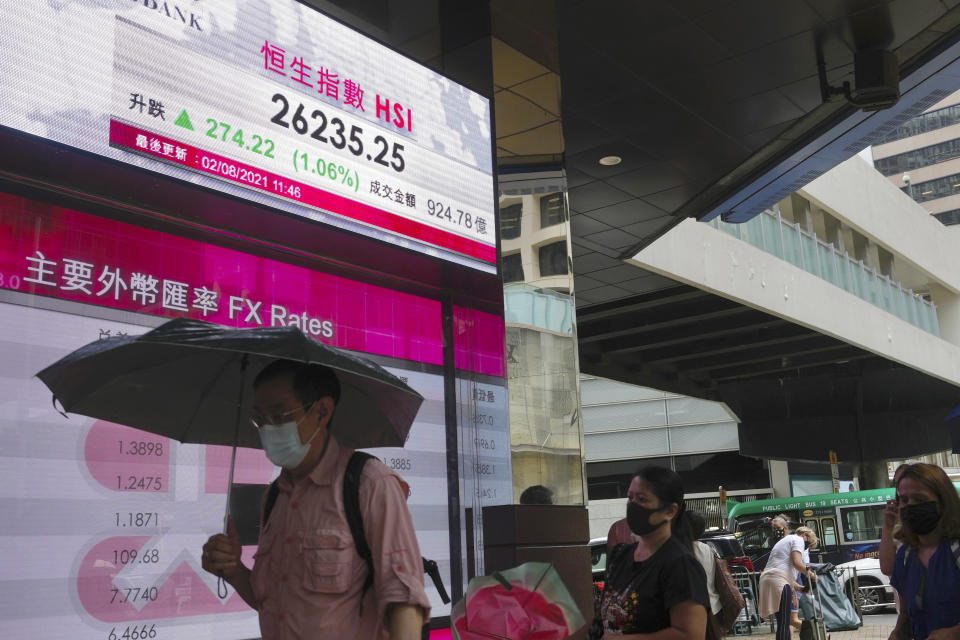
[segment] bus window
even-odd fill
[[[835,520],[831,517],[825,517],[820,520],[823,536],[821,540],[821,547],[834,547],[838,544]]]
[[[816,535],[818,539],[822,539],[820,532],[820,529],[818,521],[813,519],[803,521],[805,526],[813,530]]]
[[[879,504],[840,509],[840,523],[844,542],[857,542],[879,540],[881,533],[884,504]]]

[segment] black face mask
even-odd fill
[[[650,516],[659,511],[663,510],[663,508],[653,509],[646,508],[632,501],[627,503],[627,512],[626,516],[628,525],[631,531],[637,535],[642,536],[650,533],[663,525],[667,521],[663,521],[655,525],[650,524]]]
[[[805,549],[809,549],[810,547],[810,543],[809,541],[805,539],[804,542],[804,547]]]
[[[779,529],[774,529],[774,537],[778,539],[781,539],[785,537],[786,533],[785,529],[781,529],[777,528]]]
[[[912,532],[918,535],[925,535],[931,533],[938,525],[940,518],[939,509],[936,501],[928,501],[901,507],[899,512],[902,521]]]

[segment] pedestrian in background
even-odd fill
[[[699,540],[705,532],[706,524],[704,517],[697,512],[689,512],[689,518],[691,529],[691,550],[705,572],[707,589],[709,597],[710,605],[708,616],[715,616],[719,614],[722,607],[721,600],[716,588],[717,553],[712,546]]]
[[[936,465],[917,463],[902,469],[897,485],[898,513],[901,524],[899,536],[903,543],[896,555],[891,580],[902,600],[896,626],[889,640],[957,640],[960,636],[960,498],[945,472]]]
[[[789,534],[789,518],[784,514],[780,514],[771,519],[771,527],[773,531],[775,539],[779,540]]]
[[[797,592],[804,588],[799,582],[800,575],[806,576],[812,582],[816,581],[816,574],[812,571],[808,570],[803,560],[805,552],[818,544],[818,536],[808,527],[798,527],[794,534],[787,535],[775,545],[771,552],[765,568],[760,577],[759,586],[759,612],[761,617],[776,616],[778,629],[777,636],[778,640],[790,640],[790,626],[800,629],[801,624],[799,618]]]

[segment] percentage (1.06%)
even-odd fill
[[[297,172],[304,171],[339,183],[356,192],[359,190],[360,178],[358,172],[342,164],[317,158],[315,162],[311,162],[308,153],[294,150],[294,167]]]

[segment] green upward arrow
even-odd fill
[[[186,109],[183,109],[175,121],[174,124],[183,128],[193,131],[194,128],[187,112]]]

